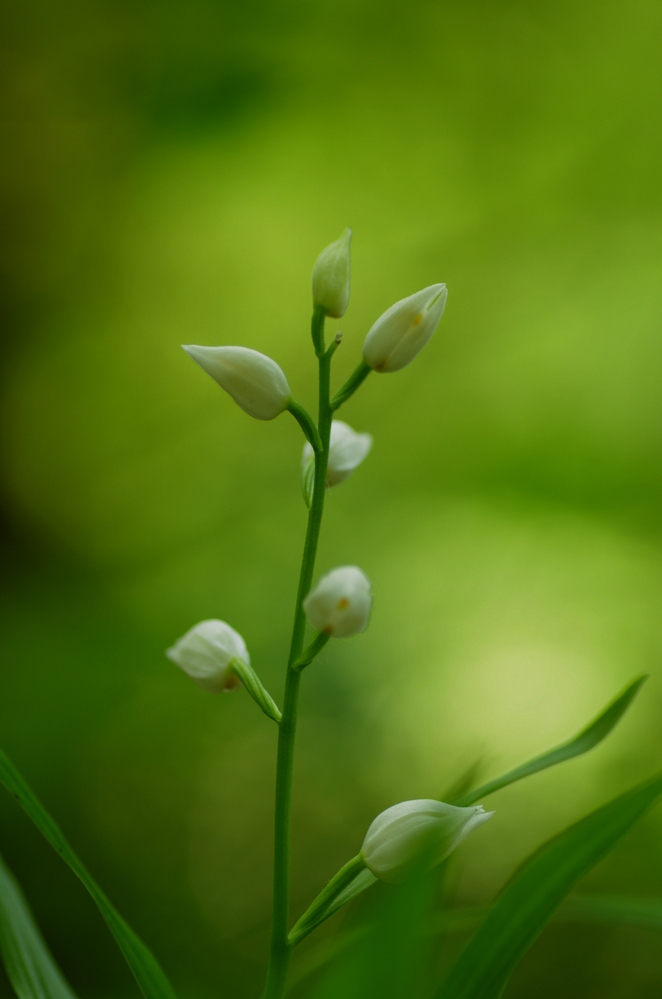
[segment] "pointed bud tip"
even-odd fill
[[[463,842],[471,832],[494,814],[484,812],[482,806],[460,807],[451,805],[432,799],[420,799],[398,803],[378,815],[367,831],[361,850],[361,855],[366,865],[376,877],[388,882],[396,883],[407,879],[415,869],[417,863],[423,860],[432,867],[441,862]]]
[[[312,284],[314,306],[322,308],[327,315],[333,318],[342,318],[348,305],[350,288],[350,246],[352,231],[348,226],[337,240],[327,246],[320,254],[313,269]]]
[[[253,349],[240,346],[216,346],[182,345],[182,349],[211,377],[224,389],[245,412],[257,419],[272,420],[286,409],[292,396],[284,372],[273,359]]]
[[[436,330],[444,311],[447,297],[446,283],[437,283],[395,303],[373,324],[366,337],[363,350],[363,361],[375,371],[384,373],[397,371],[409,364],[425,345]]]

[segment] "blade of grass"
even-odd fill
[[[0,857],[0,950],[7,975],[16,994],[21,999],[77,999],[54,960],[42,936],[20,887]]]
[[[596,894],[574,894],[564,900],[552,916],[552,922],[594,923],[613,924],[624,923],[662,930],[662,898],[627,896],[594,893]],[[491,906],[465,907],[440,911],[431,919],[429,931],[433,936],[444,932],[460,932],[477,928],[491,912]]]
[[[304,957],[295,957],[293,968],[288,978],[287,989],[288,994],[296,988],[301,982],[322,969],[330,962],[346,951],[365,936],[367,929],[365,925],[348,931],[326,940],[307,951]]]
[[[635,897],[595,894],[573,895],[565,900],[555,916],[555,920],[566,922],[591,923],[628,923],[645,927],[662,929],[662,898]]]
[[[289,944],[296,946],[320,925],[367,888],[378,880],[362,863],[358,857],[348,863],[329,883],[293,927],[288,936]]]
[[[614,728],[626,711],[648,677],[644,675],[636,679],[585,728],[571,740],[547,752],[488,782],[475,790],[462,794],[448,802],[458,806],[468,806],[504,787],[529,776],[583,754],[597,746]]]
[[[361,928],[363,932],[355,937],[351,946],[343,950],[339,959],[333,962],[328,974],[314,993],[315,999],[406,999],[428,993],[426,977],[427,961],[431,943],[423,931],[429,918],[440,872],[429,873],[427,865],[406,882],[396,885],[379,885],[374,893],[366,925]]]
[[[0,781],[19,803],[46,839],[83,883],[97,905],[146,999],[176,999],[175,994],[165,974],[152,954],[123,919],[89,873],[72,848],[55,822],[38,800],[5,754],[0,750]]]
[[[574,894],[564,900],[549,921],[556,923],[599,923],[611,925],[625,923],[646,928],[662,930],[662,898],[597,894]],[[330,941],[326,940],[297,964],[295,972],[290,979],[287,989],[291,990],[311,974],[319,970],[366,934],[368,927],[364,925],[338,935]],[[491,911],[491,906],[467,907],[444,910],[432,916],[424,931],[426,935],[436,937],[446,933],[466,932],[477,929],[485,920]]]
[[[627,792],[583,819],[548,842],[529,858],[509,882],[482,925],[459,958],[446,981],[437,994],[436,999],[498,999],[514,967],[539,934],[569,891],[608,852],[662,793],[662,776],[658,775],[647,783]]]

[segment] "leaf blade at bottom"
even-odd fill
[[[545,844],[525,862],[503,891],[487,918],[461,955],[446,981],[436,995],[436,999],[498,999],[514,967],[542,930],[567,893],[627,832],[634,823],[662,794],[662,774],[615,799],[586,817]]]
[[[7,975],[19,999],[77,999],[54,960],[43,938],[21,888],[0,857],[0,950]]]

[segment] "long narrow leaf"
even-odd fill
[[[75,995],[56,964],[41,934],[19,885],[0,857],[0,950],[8,978],[19,999],[76,999]]]
[[[612,702],[605,708],[601,714],[575,737],[569,741],[488,782],[477,789],[452,799],[450,803],[460,806],[468,806],[504,787],[543,770],[588,752],[602,741],[613,729],[626,711],[646,680],[647,674],[635,680]]]
[[[564,899],[551,918],[554,923],[614,924],[625,923],[638,926],[662,930],[662,898],[613,895],[599,893],[585,894],[573,894]],[[432,936],[445,932],[459,932],[479,928],[493,909],[489,905],[479,907],[465,907],[440,911],[430,922],[428,931]]]
[[[662,898],[595,894],[574,894],[565,899],[554,913],[550,922],[559,923],[605,924],[610,925],[625,923],[646,928],[662,930]],[[366,934],[369,928],[366,924],[326,940],[317,947],[307,952],[305,958],[299,961],[288,981],[288,990],[292,989],[312,973],[319,970]],[[433,937],[450,932],[465,932],[477,929],[491,912],[491,906],[479,906],[444,910],[431,917],[425,931],[426,935]]]
[[[43,835],[82,882],[94,900],[113,935],[146,999],[175,999],[175,994],[163,971],[152,954],[119,914],[84,866],[57,825],[35,796],[6,755],[0,751],[0,781],[17,800]]]
[[[364,868],[351,881],[346,887],[335,895],[324,908],[313,914],[313,918],[305,919],[306,913],[295,925],[290,932],[288,939],[293,946],[297,945],[315,929],[365,890],[375,884],[377,879],[368,869]]]
[[[662,793],[662,776],[658,776],[645,784],[626,793],[604,806],[552,839],[533,855],[514,876],[506,887],[485,921],[462,954],[438,994],[436,999],[498,999],[515,965],[542,930],[568,892],[617,842]]]
[[[585,923],[625,923],[662,930],[662,899],[653,897],[634,897],[611,895],[605,895],[597,894],[574,895],[565,900],[555,916],[558,921]]]
[[[314,900],[290,931],[288,941],[293,946],[297,945],[331,915],[371,884],[377,880],[365,866],[361,856],[357,855],[341,868]]]

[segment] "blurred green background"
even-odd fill
[[[313,407],[315,369],[309,336],[310,272],[318,252],[349,224],[354,228],[352,292],[334,384],[354,369],[369,324],[395,300],[436,281],[447,281],[450,300],[439,332],[417,361],[397,376],[372,375],[341,417],[376,438],[371,456],[348,482],[330,493],[317,571],[350,562],[365,568],[377,596],[368,633],[328,649],[305,678],[295,791],[294,902],[298,911],[356,849],[376,812],[401,799],[439,794],[478,758],[484,779],[573,734],[633,676],[649,670],[653,677],[623,725],[596,753],[494,796],[497,815],[458,854],[454,874],[458,904],[487,902],[520,860],[544,839],[660,766],[662,539],[660,533],[662,409],[661,6],[655,2],[318,0],[27,1],[2,12],[2,410],[2,682],[0,742],[43,798],[116,904],[156,953],[182,997],[259,995],[268,930],[275,732],[244,694],[214,698],[199,690],[164,658],[163,649],[201,618],[222,617],[244,634],[257,670],[279,698],[305,521],[298,480],[302,434],[288,415],[266,425],[250,419],[181,353],[180,342],[249,345],[276,358],[301,401]],[[92,901],[6,795],[2,795],[0,847],[23,885],[60,964],[83,998],[138,994]],[[535,945],[507,988],[507,997],[653,997],[662,991],[660,933],[631,927],[551,927]],[[662,896],[662,813],[658,808],[582,885],[583,890]]]

